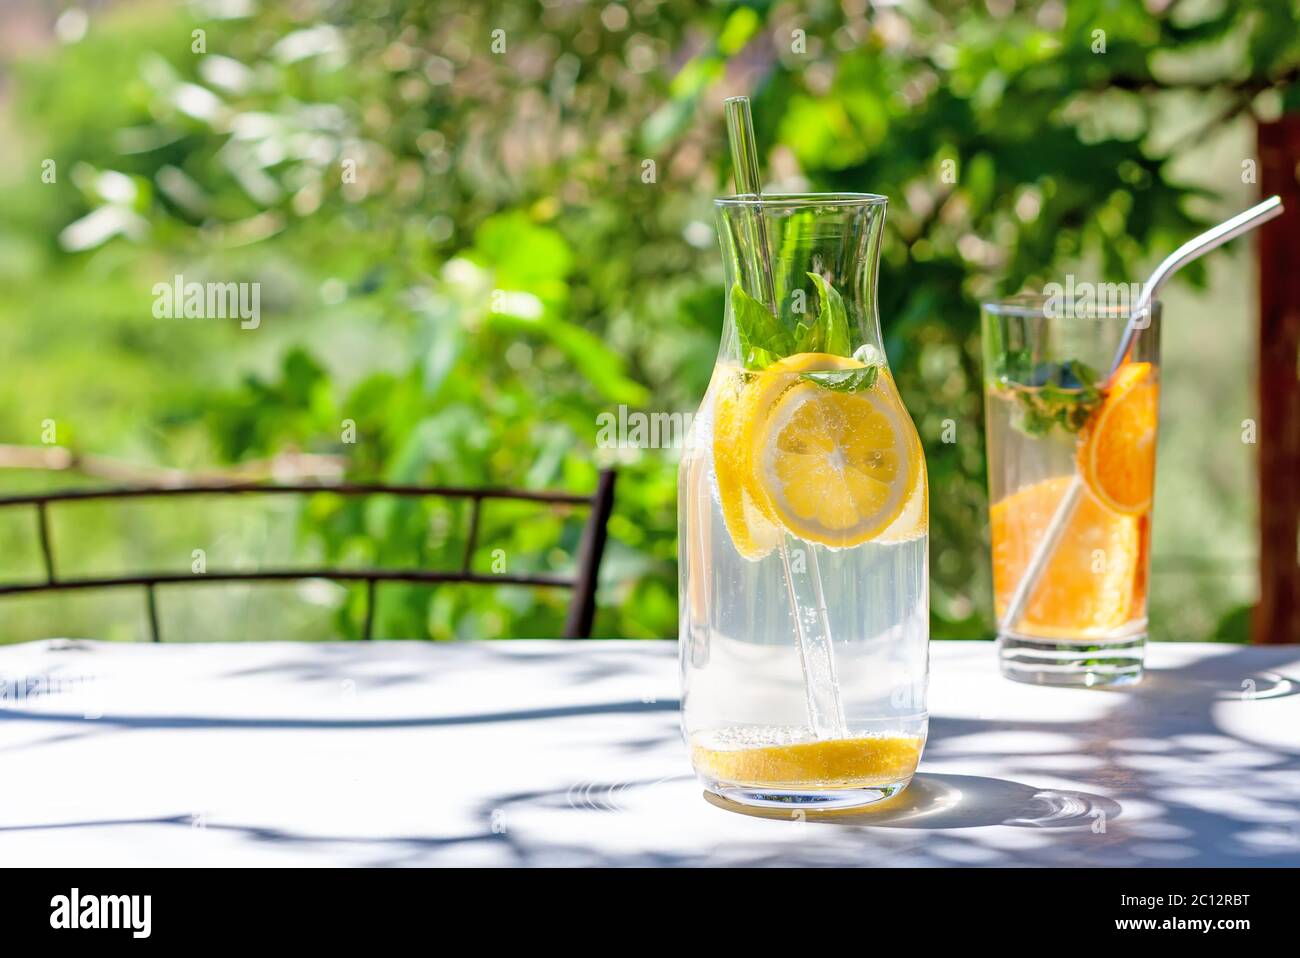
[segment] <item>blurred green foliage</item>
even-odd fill
[[[933,635],[987,636],[990,625],[977,316],[980,296],[1040,287],[1073,263],[1096,262],[1107,280],[1133,280],[1131,265],[1177,245],[1206,220],[1209,194],[1168,176],[1169,159],[1236,118],[1295,108],[1300,45],[1295,3],[1104,1],[870,6],[864,1],[750,4],[644,0],[608,4],[367,1],[237,5],[122,3],[93,18],[86,36],[30,57],[14,79],[16,113],[32,156],[55,160],[58,182],[4,191],[0,270],[13,293],[0,343],[17,355],[58,354],[57,378],[16,368],[0,387],[0,439],[30,443],[45,417],[60,422],[60,443],[183,468],[266,456],[286,448],[343,455],[353,479],[590,490],[603,463],[621,468],[595,633],[599,635],[675,635],[675,457],[671,451],[596,450],[597,415],[622,405],[646,411],[693,411],[709,378],[720,330],[723,295],[710,198],[729,189],[720,110],[724,95],[751,93],[770,186],[790,190],[867,190],[891,197],[879,297],[889,359],[927,447],[932,496]],[[448,503],[363,502],[317,496],[296,517],[303,548],[334,561],[434,567],[458,561],[465,516]],[[400,637],[559,634],[564,595],[390,587],[375,631]],[[476,568],[500,548],[514,571],[567,569],[583,517],[489,509]],[[154,320],[150,289],[178,273],[190,280],[261,282],[263,321],[256,331],[215,320]],[[363,613],[353,592],[337,604],[336,628],[355,636]],[[1195,121],[1177,136],[1158,136],[1165,112],[1178,107]]]

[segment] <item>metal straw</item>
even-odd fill
[[[1281,215],[1284,206],[1277,195],[1225,221],[1185,243],[1162,261],[1145,283],[1137,302],[1131,311],[1106,379],[1107,384],[1128,357],[1138,332],[1149,327],[1151,308],[1164,284],[1183,266],[1237,237]],[[1085,485],[1077,468],[1071,482],[1037,545],[1004,613],[999,629],[1004,635],[1018,624],[1025,607],[1074,513]]]
[[[821,637],[810,636],[804,621],[790,558],[787,536],[783,533],[779,549],[798,639],[801,666],[804,680],[810,726],[818,739],[844,738],[848,735],[836,671],[827,606],[815,547],[809,544],[809,568],[814,594],[809,621],[820,625]],[[771,310],[779,318],[762,197],[760,168],[749,98],[739,95],[724,100],[724,109],[730,144],[736,190],[739,196],[753,199],[750,246],[756,253],[754,262],[744,264],[755,268],[757,288],[746,290]]]

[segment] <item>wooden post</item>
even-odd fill
[[[1275,122],[1260,123],[1258,131],[1260,195],[1264,197],[1275,194],[1281,196],[1287,212],[1261,229],[1258,244],[1260,291],[1257,442],[1260,531],[1260,598],[1251,623],[1253,643],[1300,643],[1300,383],[1300,182],[1297,178],[1297,165],[1300,161],[1300,115],[1288,115]]]

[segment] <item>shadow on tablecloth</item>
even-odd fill
[[[1085,826],[1096,822],[1099,829],[1122,812],[1120,804],[1109,798],[1077,791],[1045,790],[997,778],[935,773],[918,773],[905,791],[892,798],[861,809],[813,811],[802,812],[804,821],[851,826],[940,829],[964,828],[995,825],[1044,828]],[[717,807],[754,817],[791,821],[791,809],[763,809],[744,806],[705,792],[705,799]]]

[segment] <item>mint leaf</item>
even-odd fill
[[[1011,420],[1012,428],[1032,438],[1046,436],[1058,428],[1068,434],[1076,434],[1084,428],[1098,407],[1102,399],[1097,372],[1085,363],[1074,359],[1061,363],[1044,361],[1035,363],[1026,352],[1005,357],[1000,364],[1001,371],[997,380],[1004,396],[1015,403]]]
[[[1071,360],[1061,364],[1040,362],[1029,377],[1031,384],[1018,383],[1003,377],[1000,381],[1017,404],[1011,421],[1013,428],[1032,437],[1046,436],[1058,427],[1066,433],[1078,433],[1089,421],[1101,401],[1096,372],[1080,361]]]
[[[816,318],[811,321],[801,320],[796,324],[793,337],[797,352],[803,352],[818,351],[813,348],[816,344],[813,338],[818,334]]]
[[[800,324],[798,348],[800,352],[819,352],[848,357],[851,348],[847,312],[841,295],[820,275],[810,272],[808,274],[818,289],[819,311],[816,321],[810,325]]]
[[[762,369],[777,359],[790,355],[794,345],[790,335],[768,308],[745,292],[737,282],[732,289],[731,303],[739,341],[742,362],[747,369]]]
[[[1051,432],[1056,422],[1054,415],[1027,394],[1018,394],[1019,404],[1018,415],[1014,415],[1012,421],[1013,427],[1024,434],[1035,438],[1044,436]]]
[[[853,393],[871,388],[878,379],[880,366],[870,365],[864,367],[838,371],[816,371],[801,374],[801,378],[826,389],[838,392]]]
[[[1091,367],[1078,360],[1072,360],[1067,363],[1065,368],[1078,384],[1085,395],[1090,399],[1098,398],[1099,394],[1097,384],[1100,380],[1098,373]]]

